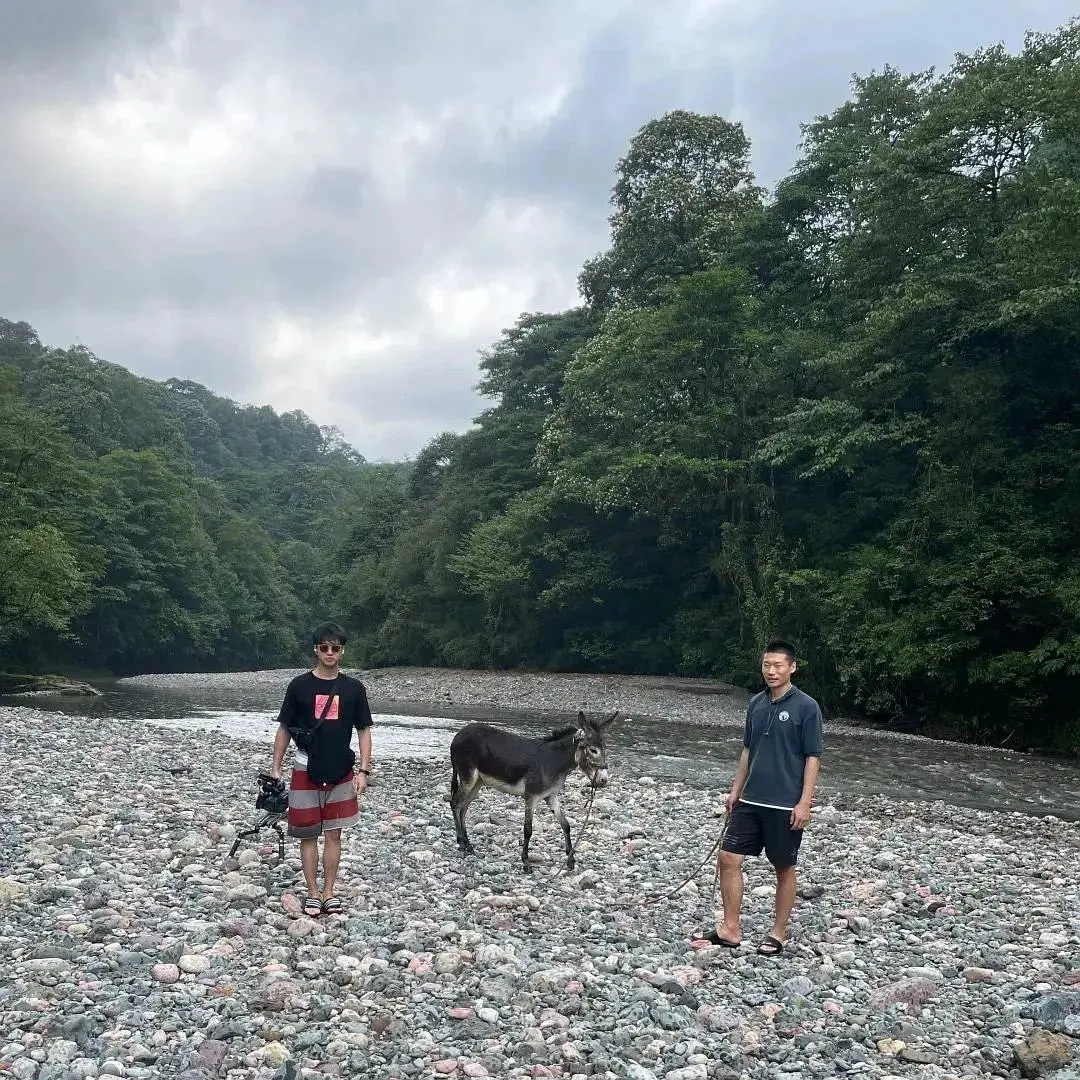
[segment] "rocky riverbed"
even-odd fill
[[[559,672],[491,671],[409,667],[358,670],[344,669],[363,680],[374,708],[391,710],[415,708],[452,714],[461,710],[573,715],[580,709],[592,713],[619,712],[643,718],[707,725],[742,726],[750,694],[745,689],[709,679],[653,676],[580,674]],[[225,673],[191,673],[140,675],[122,682],[185,692],[226,690],[232,693],[273,687],[276,693],[304,668]],[[832,729],[866,730],[862,725],[834,718],[826,723]],[[889,731],[880,733],[889,738],[915,738],[909,733]]]
[[[803,847],[802,890],[788,947],[780,957],[759,957],[752,947],[768,929],[772,887],[767,865],[749,863],[744,946],[734,952],[694,940],[709,924],[710,868],[673,899],[647,904],[692,874],[716,837],[714,801],[685,785],[619,774],[595,801],[572,874],[563,867],[559,830],[545,810],[537,816],[531,876],[519,868],[521,804],[489,792],[480,797],[469,816],[477,857],[463,860],[454,846],[444,769],[381,760],[359,827],[347,835],[342,870],[343,915],[310,920],[298,914],[302,890],[295,842],[278,865],[273,834],[227,858],[236,830],[254,821],[255,774],[268,763],[269,748],[210,734],[11,707],[0,711],[4,819],[0,831],[0,1074],[30,1080],[101,1076],[209,1078],[546,1076],[684,1080],[748,1078],[1020,1076],[1080,1078],[1080,827],[1054,819],[852,798],[819,805]],[[576,837],[584,819],[583,782],[573,778],[567,802]]]
[[[364,682],[373,705],[418,705],[434,709],[448,705],[543,713],[611,712],[617,709],[625,713],[689,722],[719,723],[742,723],[748,695],[744,690],[711,680],[637,676],[515,671],[476,671],[436,668],[389,668],[358,671],[344,668]],[[190,691],[197,688],[227,687],[231,689],[282,686],[303,668],[232,673],[186,673],[135,676],[125,682]]]

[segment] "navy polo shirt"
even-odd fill
[[[793,685],[779,700],[773,702],[768,689],[754,696],[748,704],[743,743],[749,751],[749,774],[739,800],[754,805],[790,810],[801,800],[805,761],[810,756],[820,757],[822,753],[822,716],[817,701]]]

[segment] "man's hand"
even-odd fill
[[[270,775],[275,779],[281,780],[282,775],[282,765],[274,763],[271,768]]]
[[[790,824],[791,828],[797,831],[802,831],[810,821],[811,815],[811,805],[807,802],[800,802],[792,809],[790,817]]]
[[[728,795],[725,801],[725,809],[728,814],[732,813],[736,806],[740,800],[740,792],[732,790]]]
[[[362,795],[366,788],[367,775],[358,769],[354,773],[354,785],[357,796]]]

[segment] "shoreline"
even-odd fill
[[[737,729],[743,726],[750,691],[714,680],[682,677],[404,667],[364,669],[345,667],[344,671],[364,681],[373,710],[411,714],[424,707],[454,711],[479,710],[535,717],[573,718],[579,709],[597,714],[616,710],[644,719]],[[239,672],[182,673],[137,675],[117,679],[117,683],[169,689],[195,690],[217,686],[283,688],[289,678],[308,669],[299,667]],[[941,738],[843,718],[823,720],[824,730],[883,740],[893,740],[1068,761],[1073,757]]]
[[[537,812],[532,875],[520,871],[521,802],[495,793],[481,794],[468,818],[477,856],[465,860],[456,850],[443,770],[399,760],[380,765],[357,827],[345,836],[340,890],[345,914],[312,921],[299,916],[298,845],[287,840],[285,863],[276,863],[276,838],[242,844],[235,860],[227,858],[236,832],[257,821],[255,774],[268,763],[265,743],[107,718],[20,708],[0,711],[0,732],[14,764],[0,778],[7,814],[0,822],[0,938],[8,990],[0,996],[0,1074],[31,1080],[114,1075],[134,1080],[273,1080],[291,1060],[299,1080],[358,1075],[415,1080],[470,1077],[692,1080],[734,1076],[820,1080],[857,1074],[870,1080],[1016,1074],[1016,1057],[1040,1029],[1074,1047],[1066,1032],[1080,1017],[1080,826],[1050,819],[843,793],[820,801],[800,858],[800,887],[789,944],[780,958],[759,957],[753,948],[767,930],[773,880],[766,863],[749,859],[742,949],[703,948],[692,940],[709,921],[711,869],[698,867],[719,827],[711,797],[684,783],[628,774],[597,795],[584,834],[585,789],[580,776],[569,779],[565,801],[577,847],[577,870],[565,871],[559,829],[543,808]],[[693,874],[694,881],[671,899],[647,904]]]

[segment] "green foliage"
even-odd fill
[[[760,645],[778,632],[798,642],[803,683],[832,712],[856,713],[956,737],[1014,746],[1080,748],[1080,275],[1080,23],[1008,51],[999,45],[957,58],[949,72],[905,74],[890,68],[853,80],[849,102],[805,126],[801,157],[769,196],[754,185],[745,130],[721,117],[675,112],[644,124],[615,170],[610,247],[582,268],[583,307],[523,315],[482,357],[479,389],[492,403],[466,432],[437,434],[413,461],[370,467],[333,432],[300,415],[236,406],[194,383],[144,381],[79,349],[47,350],[25,323],[0,325],[0,643],[31,658],[47,649],[124,671],[156,666],[260,666],[288,658],[304,622],[331,615],[348,623],[360,662],[712,675],[756,688]]]
[[[276,414],[268,408],[240,407],[191,382],[143,380],[81,348],[47,349],[28,325],[0,320],[0,641],[9,660],[24,667],[60,666],[123,672],[185,668],[239,668],[296,662],[306,628],[329,613],[341,616],[343,563],[364,546],[359,522],[372,516],[371,469],[332,429],[320,429],[300,413]]]

